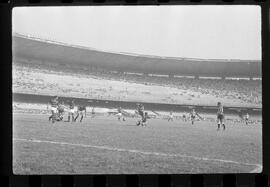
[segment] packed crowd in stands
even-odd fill
[[[64,72],[70,74],[80,74],[90,76],[99,77],[112,80],[117,80],[143,84],[148,85],[155,85],[168,86],[185,90],[195,91],[204,94],[210,94],[220,98],[227,97],[225,98],[236,99],[241,100],[247,103],[262,105],[262,85],[260,80],[239,80],[209,79],[180,78],[166,77],[161,77],[142,75],[131,74],[121,73],[114,71],[108,71],[103,69],[91,67],[87,67],[77,66],[72,67],[63,65],[51,64],[51,66],[46,65],[42,64],[25,64],[31,66],[31,68],[43,68],[47,69],[51,71]]]

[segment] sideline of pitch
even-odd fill
[[[27,139],[13,138],[13,141],[20,141],[36,143],[46,143],[53,144],[64,145],[75,146],[92,148],[101,149],[105,150],[122,152],[137,153],[147,155],[152,155],[161,156],[174,157],[189,158],[197,160],[210,161],[221,162],[226,163],[230,163],[242,165],[251,166],[255,166],[255,168],[249,173],[258,173],[262,172],[262,168],[263,168],[261,164],[256,164],[244,163],[235,161],[219,159],[202,157],[190,156],[191,155],[173,154],[162,153],[156,152],[152,152],[136,150],[132,150],[119,148],[115,148],[107,146],[101,146],[82,144],[77,144],[65,142],[57,142],[53,141],[41,140]]]

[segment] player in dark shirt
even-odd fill
[[[182,118],[186,123],[187,119],[185,112],[182,116]]]
[[[92,118],[94,118],[96,113],[95,110],[94,106],[92,109],[91,115],[92,113]]]
[[[86,106],[81,105],[79,106],[78,107],[78,113],[74,121],[76,121],[80,114],[81,117],[80,122],[82,122],[83,118],[84,115],[86,118]]]

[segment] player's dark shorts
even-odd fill
[[[64,109],[62,108],[60,108],[58,109],[59,113],[64,113]]]
[[[145,116],[142,120],[143,123],[146,123],[147,119]]]
[[[193,116],[192,114],[191,119],[194,120],[195,118],[194,114]]]
[[[86,107],[80,106],[79,108],[78,106],[78,111],[82,111],[86,110]]]
[[[218,120],[224,120],[224,115],[222,114],[218,114],[217,117]]]

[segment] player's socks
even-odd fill
[[[75,117],[74,121],[76,121],[79,115],[79,114]]]
[[[52,123],[56,122],[55,121],[55,116],[53,114],[52,119]]]
[[[225,130],[225,124],[223,124],[223,130]]]
[[[83,116],[81,116],[80,122],[82,122]]]
[[[218,126],[217,130],[221,129],[220,128],[220,124],[217,124]]]

